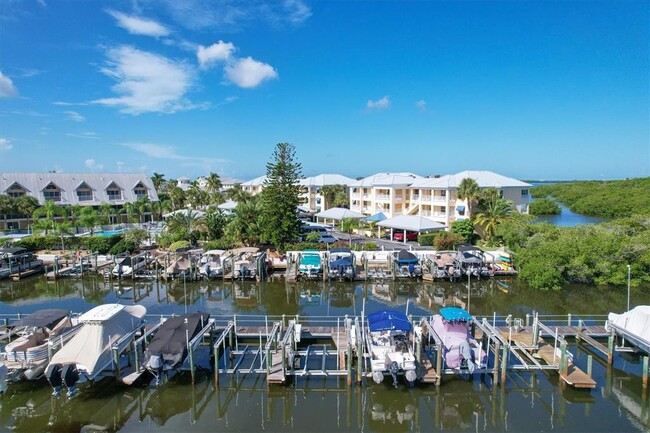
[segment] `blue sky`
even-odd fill
[[[150,0],[132,1],[0,0],[0,171],[127,172],[163,173],[169,178],[216,173],[245,180],[264,174],[275,144],[284,141],[294,144],[305,175],[340,173],[354,178],[380,171],[409,171],[424,175],[455,173],[465,169],[490,170],[521,179],[607,179],[650,176],[650,7],[647,1],[471,1],[249,1]]]

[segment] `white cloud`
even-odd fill
[[[197,49],[197,56],[201,68],[207,68],[221,61],[226,61],[230,59],[232,54],[235,50],[235,46],[229,42],[227,43],[220,40],[218,42],[207,47],[199,45]]]
[[[162,159],[181,161],[189,163],[198,163],[203,165],[207,165],[226,162],[229,160],[217,158],[209,158],[190,156],[184,154],[180,154],[176,148],[172,146],[140,142],[127,142],[125,143],[120,143],[121,145],[137,152],[142,153],[148,157]]]
[[[18,92],[11,79],[4,75],[0,70],[0,98],[5,97],[14,97],[18,95]]]
[[[415,105],[420,112],[426,112],[427,108],[427,106],[426,101],[422,100],[418,100]]]
[[[13,146],[10,141],[9,139],[4,138],[0,138],[0,151],[7,151],[11,150]]]
[[[57,101],[56,101],[52,103],[53,105],[62,106],[84,106],[89,104],[85,102],[76,103],[74,102]]]
[[[132,34],[151,36],[156,37],[166,36],[170,34],[170,30],[156,21],[144,18],[129,15],[116,11],[109,10],[107,12],[117,20],[117,24]]]
[[[370,100],[367,103],[367,108],[370,110],[381,111],[387,109],[390,105],[390,99],[388,96],[384,96],[384,97],[376,101]]]
[[[68,119],[77,122],[83,122],[87,119],[84,116],[75,111],[65,111],[64,114],[66,114]]]
[[[300,24],[308,19],[312,14],[310,8],[304,3],[300,0],[285,0],[283,4],[284,8],[288,13],[288,19],[291,23],[296,24]]]
[[[257,61],[250,57],[246,57],[235,61],[226,65],[224,69],[224,73],[229,81],[243,88],[252,88],[257,86],[264,81],[278,78],[278,74],[273,67],[267,64]]]
[[[78,133],[66,133],[66,136],[83,139],[99,139],[99,136],[94,132],[80,132]]]
[[[92,102],[109,106],[119,107],[122,112],[136,115],[149,112],[155,112],[172,113],[179,110],[197,108],[183,97],[189,89],[193,80],[193,72],[191,68],[183,63],[177,63],[162,56],[138,50],[129,46],[121,46],[107,51],[108,61],[102,72],[117,81],[112,90],[120,96],[100,99]]]
[[[102,170],[103,168],[103,164],[97,164],[95,160],[93,159],[86,159],[84,163],[86,167],[92,170]]]

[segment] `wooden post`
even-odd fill
[[[502,348],[501,371],[501,379],[502,385],[505,385],[506,376],[508,360],[507,356],[509,348],[509,344],[504,344]]]
[[[567,324],[569,326],[571,326],[572,320],[572,314],[570,313],[568,313],[567,319],[568,317]]]
[[[610,334],[608,340],[608,348],[607,361],[609,365],[613,365],[614,347],[615,336],[615,332],[613,328],[610,328]]]
[[[536,346],[539,338],[539,330],[538,317],[535,315],[533,319],[533,325],[532,340],[531,344],[532,346]]]
[[[528,313],[526,313],[526,317],[525,321],[526,327],[530,326],[530,314]]]
[[[438,346],[436,352],[437,353],[436,360],[436,370],[439,376],[435,384],[439,387],[441,384],[443,375],[442,366],[442,353],[443,349],[442,346]]]
[[[140,370],[140,364],[139,359],[138,348],[137,339],[134,339],[133,342],[134,352],[135,364],[136,372],[139,372]]]
[[[348,342],[347,355],[347,383],[348,387],[351,386],[352,382],[352,346],[350,342]]]
[[[642,381],[643,385],[643,389],[646,390],[648,389],[648,379],[649,361],[649,357],[644,355],[643,360]]]
[[[592,377],[592,369],[593,357],[592,355],[588,355],[587,360],[587,375],[590,377]]]
[[[118,349],[117,347],[113,347],[112,350],[114,369],[114,373],[116,378],[119,378],[120,374],[119,354]]]
[[[215,385],[218,389],[219,385],[219,351],[218,346],[213,346],[214,366],[214,373]]]
[[[560,344],[561,355],[560,362],[560,372],[563,376],[567,374],[568,366],[567,345],[566,340],[563,339]]]
[[[500,359],[500,344],[498,340],[495,340],[494,355],[493,377],[493,385],[498,383],[498,375]]]

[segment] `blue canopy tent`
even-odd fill
[[[412,326],[405,314],[396,311],[388,310],[383,310],[378,312],[368,315],[369,328],[371,332],[389,330],[412,331]]]
[[[440,313],[444,320],[451,322],[455,321],[462,322],[471,321],[472,317],[465,309],[457,307],[445,307],[440,310]]]
[[[387,219],[388,218],[383,212],[379,212],[374,214],[373,215],[366,218],[365,219],[366,222],[379,222]]]

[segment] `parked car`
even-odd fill
[[[404,240],[404,231],[398,230],[393,232],[393,240],[403,242]],[[407,241],[417,241],[418,239],[418,233],[413,231],[406,231],[406,237]]]

